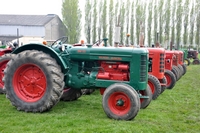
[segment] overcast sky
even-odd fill
[[[40,15],[53,14],[57,14],[62,19],[61,11],[62,7],[62,0],[0,0],[0,14],[9,14],[32,15]]]

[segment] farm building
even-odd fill
[[[15,42],[13,41],[18,42],[19,45],[21,45],[29,43],[42,43],[45,39],[45,41],[50,42],[54,41],[61,37],[66,35],[66,28],[61,20],[58,15],[53,14],[43,15],[10,15],[0,14],[0,41],[1,45],[3,45],[10,41]]]

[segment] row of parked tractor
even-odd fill
[[[28,112],[44,112],[49,110],[61,100],[66,101],[77,100],[82,94],[91,93],[95,90],[98,89],[103,96],[102,100],[103,110],[109,118],[120,120],[130,120],[136,117],[140,109],[143,109],[150,105],[151,101],[156,99],[167,89],[172,89],[176,83],[186,72],[187,66],[184,62],[187,56],[187,52],[179,50],[166,50],[162,48],[143,48],[121,47],[107,47],[107,39],[101,39],[105,42],[103,47],[99,47],[99,40],[96,45],[84,44],[76,44],[72,45],[66,43],[68,37],[62,37],[49,46],[41,44],[28,44],[19,47],[15,44],[8,48],[1,50],[0,65],[1,72],[0,76],[0,92],[5,93],[11,104],[17,108],[17,110]]]

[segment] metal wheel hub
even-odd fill
[[[123,115],[127,113],[130,109],[131,107],[130,98],[125,93],[121,92],[115,92],[112,94],[111,95],[108,100],[108,104],[110,108],[113,113],[119,115]]]

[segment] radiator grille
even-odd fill
[[[163,66],[165,66],[164,61],[164,54],[160,54],[160,68],[159,72],[164,72],[165,67]]]
[[[146,55],[141,55],[141,59],[140,68],[140,82],[142,82],[146,81],[147,75],[147,59]]]

